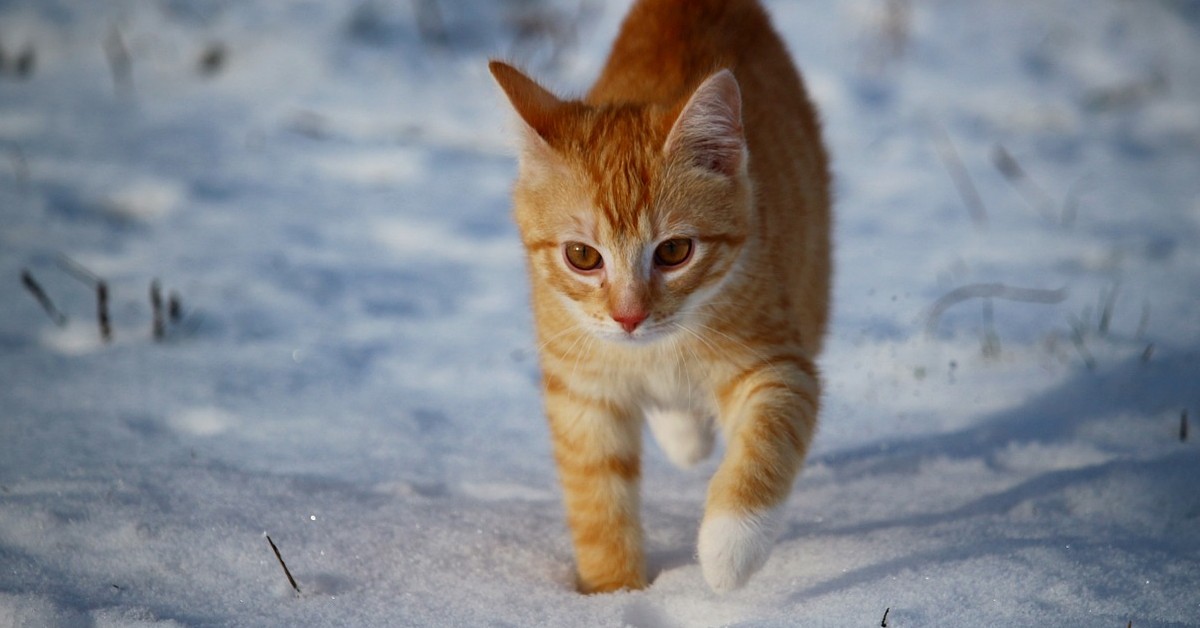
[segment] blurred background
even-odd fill
[[[712,461],[693,474],[674,470],[647,440],[645,519],[656,583],[649,593],[581,602],[570,594],[570,561],[541,411],[526,273],[507,198],[515,172],[511,113],[485,69],[488,57],[512,60],[564,97],[583,93],[597,74],[629,3],[586,0],[83,1],[0,0],[0,625],[253,625],[622,623],[645,626],[753,622],[779,626],[804,613],[833,625],[877,621],[887,607],[894,625],[963,625],[985,616],[1018,624],[1195,625],[1200,469],[1187,417],[1200,407],[1200,3],[1189,0],[981,0],[766,0],[821,112],[837,184],[835,315],[822,366],[826,384],[822,428],[788,511],[789,529],[754,590],[732,600],[708,597],[690,555]],[[260,535],[270,530],[306,594],[298,603]]]

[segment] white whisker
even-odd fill
[[[587,341],[582,348],[575,360],[569,380],[570,382],[574,382],[576,373],[582,358],[587,355],[595,339],[595,336],[587,336]]]
[[[713,345],[702,335],[691,329],[686,325],[682,323],[674,323],[674,327],[685,332],[685,334],[689,334],[709,348],[714,353],[719,353]],[[696,349],[685,345],[686,347],[698,364],[703,364],[704,360],[696,351]],[[709,390],[710,398],[708,401],[714,407],[718,406],[716,400],[715,391]],[[690,392],[691,390],[691,376],[689,372],[688,381]]]
[[[671,336],[671,348],[675,351],[677,360],[678,368],[683,370],[687,384],[686,389],[688,395],[690,398],[694,391],[690,375],[691,369],[687,367],[682,350],[685,349],[692,353],[692,357],[699,362],[699,358],[691,348],[686,345],[681,346],[681,336]],[[680,324],[672,322],[671,326],[675,328],[680,328]]]
[[[583,331],[578,325],[574,325],[565,328],[538,344],[535,349],[535,353],[539,353],[550,343],[571,332],[581,332]]]
[[[712,327],[699,323],[695,323],[700,327],[705,330],[714,334],[718,335],[732,343],[748,351],[756,358],[760,360],[767,365],[774,375],[782,380],[783,377],[769,357],[742,341],[730,335]]]

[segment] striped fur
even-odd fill
[[[492,61],[491,70],[523,122],[520,168],[514,191],[514,212],[527,253],[542,369],[544,400],[575,548],[580,591],[598,592],[645,587],[638,493],[642,428],[647,412],[655,419],[654,431],[673,461],[688,465],[710,452],[714,425],[726,442],[724,458],[710,484],[698,551],[706,580],[718,592],[738,587],[765,562],[781,511],[814,433],[821,389],[815,365],[827,319],[830,270],[828,166],[816,116],[787,52],[755,0],[639,0],[626,19],[601,77],[582,100],[562,100],[508,65]],[[581,243],[600,252],[604,265],[587,273],[574,269],[563,252],[568,243]],[[656,262],[655,247],[670,238],[691,242],[691,257],[675,268]]]

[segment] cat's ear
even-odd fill
[[[727,176],[735,176],[746,163],[746,145],[743,131],[741,92],[733,73],[726,69],[711,75],[697,88],[678,114],[664,144],[663,150],[668,159],[684,159],[699,167]]]
[[[489,70],[526,126],[544,141],[550,141],[550,133],[563,105],[560,99],[512,66],[493,59],[489,64]]]

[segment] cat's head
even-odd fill
[[[492,62],[490,69],[520,117],[522,131],[519,175],[514,189],[515,215],[528,255],[536,290],[550,290],[577,324],[594,335],[616,341],[646,343],[677,333],[696,333],[703,304],[719,299],[720,285],[731,274],[751,228],[751,190],[738,84],[731,72],[722,69],[701,83],[689,97],[670,107],[622,105],[596,106],[561,100],[507,64]]]

